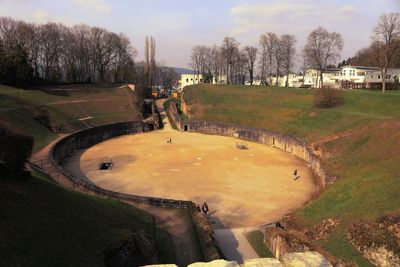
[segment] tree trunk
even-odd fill
[[[323,73],[321,70],[320,75],[320,88],[323,88]]]
[[[382,94],[384,94],[386,89],[386,80],[387,68],[385,68],[382,72]]]
[[[252,87],[253,83],[253,69],[251,69],[250,72],[250,84]]]
[[[285,87],[288,88],[289,86],[289,72],[287,72],[286,77]]]

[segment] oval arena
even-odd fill
[[[142,196],[148,196],[181,200],[189,200],[201,205],[206,201],[210,209],[210,218],[215,228],[226,228],[256,226],[272,222],[303,206],[317,195],[318,189],[312,172],[308,167],[306,162],[284,151],[265,145],[229,137],[174,131],[168,125],[162,130],[122,136],[104,141],[85,150],[77,151],[65,161],[63,167],[76,176],[87,178],[99,187],[113,191]],[[111,169],[103,170],[98,168],[105,159],[112,162]],[[297,169],[297,175],[293,174]]]

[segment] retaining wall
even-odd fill
[[[306,142],[290,136],[265,129],[218,122],[211,122],[189,119],[188,121],[184,121],[181,117],[176,107],[172,107],[168,111],[177,126],[181,131],[185,131],[224,136],[231,136],[236,138],[255,142],[268,145],[280,149],[296,156],[304,160],[308,163],[316,178],[321,190],[328,184],[334,183],[334,178],[326,174],[322,167],[321,161],[317,155],[315,155],[311,147],[307,146]],[[182,97],[182,106],[186,106],[185,111],[189,108]]]
[[[89,180],[74,176],[62,167],[62,164],[65,159],[77,150],[86,149],[94,145],[111,138],[123,135],[141,133],[149,130],[147,125],[141,121],[134,121],[130,122],[124,122],[105,125],[95,127],[79,131],[65,137],[59,141],[51,148],[49,157],[52,164],[59,172],[71,181],[74,186],[81,190],[98,196],[116,199],[125,202],[141,203],[159,207],[187,209],[191,220],[193,224],[194,230],[202,250],[203,257],[205,261],[209,261],[222,258],[213,235],[213,230],[207,218],[197,211],[196,205],[190,201],[185,201],[152,197],[146,197],[120,193],[101,188],[90,182]]]

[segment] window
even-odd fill
[[[378,75],[378,79],[381,79],[381,77],[382,76]]]
[[[186,82],[189,82],[189,78],[186,78]]]

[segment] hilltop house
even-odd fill
[[[370,72],[365,76],[365,80],[364,80],[366,89],[367,88],[381,88],[382,80],[382,72],[381,70],[378,70]],[[387,71],[386,78],[386,82],[389,84],[399,84],[400,74],[400,69],[388,69]]]
[[[303,75],[299,75],[291,73],[290,75],[289,73],[288,83],[288,87],[300,87],[302,86],[304,82],[304,78]],[[278,78],[278,85],[278,86],[283,87],[287,86],[286,85],[287,75],[277,77],[275,76],[272,77],[272,86],[276,86],[276,82]]]
[[[340,73],[340,77],[339,79],[341,84],[341,88],[345,89],[360,88],[366,87],[365,84],[365,78],[373,72],[379,71],[380,69],[375,67],[371,67],[355,66],[347,65],[349,66],[343,66]]]
[[[202,75],[200,73],[199,75],[195,74],[181,74],[181,77],[179,87],[182,90],[184,87],[201,83],[204,83],[204,80]],[[227,82],[227,76],[225,75],[221,75],[217,78],[219,79],[215,79],[218,77],[213,77],[212,85],[213,84],[226,84]]]
[[[330,68],[325,70],[322,76],[323,82],[323,86],[338,88],[340,85],[339,83],[340,69],[332,68]],[[314,69],[310,69],[305,72],[303,87],[321,88],[321,82],[320,73],[318,70]]]

